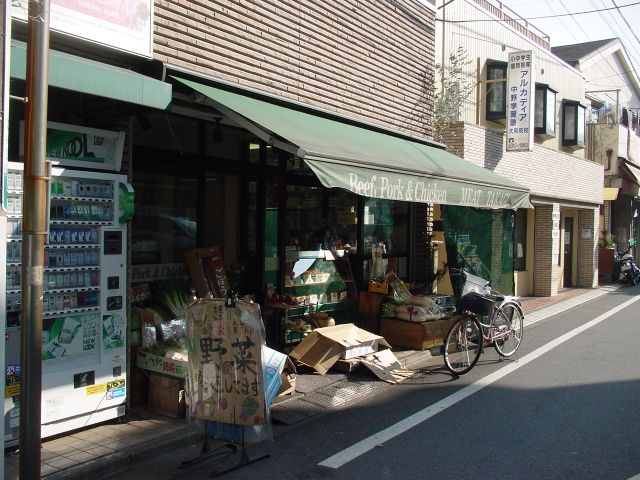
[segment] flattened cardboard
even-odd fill
[[[289,355],[294,359],[316,370],[321,374],[325,374],[340,358],[354,358],[355,354],[363,355],[381,347],[389,348],[390,346],[383,337],[359,328],[352,324],[343,324],[330,327],[318,328],[309,333]]]
[[[404,368],[403,366],[390,349],[385,349],[362,358],[359,362],[365,366],[380,379],[389,383],[398,383],[414,374],[416,372]]]

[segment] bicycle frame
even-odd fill
[[[473,313],[482,327],[483,343],[483,347],[490,345],[496,341],[508,336],[510,332],[509,330],[505,330],[502,332],[497,332],[500,326],[496,325],[496,319],[502,312],[501,307],[507,303],[512,302],[516,304],[520,307],[520,302],[519,297],[511,296],[505,296],[503,300],[498,304],[496,303],[492,308],[491,313],[489,316],[489,323],[483,323],[482,318],[484,317]]]

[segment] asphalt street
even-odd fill
[[[640,474],[640,314],[640,287],[625,287],[527,327],[522,346],[515,358],[501,361],[491,347],[487,348],[476,367],[466,376],[452,377],[440,364],[426,365],[413,377],[378,394],[328,414],[312,417],[305,423],[276,428],[274,441],[248,449],[249,456],[268,453],[268,457],[218,476],[233,479],[278,478],[304,480],[370,478],[382,479],[495,478],[589,479],[596,478],[630,479]],[[178,468],[180,461],[198,456],[201,445],[191,445],[119,473],[117,479],[209,478],[210,473],[237,464],[239,456],[224,452],[188,468]]]

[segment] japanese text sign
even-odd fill
[[[266,423],[266,407],[262,365],[262,324],[259,308],[254,304],[238,301],[234,307],[228,307],[223,299],[202,299],[193,303],[188,307],[186,316],[188,344],[188,371],[186,381],[186,397],[189,415],[196,418],[238,425],[260,425]]]
[[[507,134],[506,151],[532,151],[533,144],[534,122],[534,112],[533,107],[534,103],[535,87],[533,72],[532,51],[527,51],[509,53],[506,112],[507,116]]]

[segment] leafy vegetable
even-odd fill
[[[173,318],[184,318],[189,301],[189,290],[187,282],[182,280],[161,280],[153,283],[151,288],[153,300],[167,309],[173,316]]]

